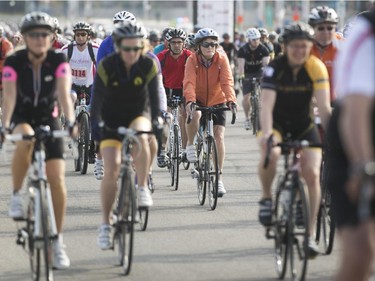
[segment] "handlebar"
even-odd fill
[[[203,112],[207,112],[214,113],[220,111],[231,111],[232,109],[228,107],[212,107],[195,106],[194,110],[198,110]],[[232,117],[231,124],[234,124],[236,119],[236,109],[233,113],[232,111]],[[189,115],[187,120],[187,124],[191,124],[190,123],[192,119],[192,115]],[[190,106],[192,107],[197,104],[193,103],[190,103],[192,104]]]
[[[7,135],[5,137],[6,140],[11,141],[32,140],[39,139],[37,140],[42,140],[46,138],[61,138],[66,137],[70,135],[68,131],[66,130],[55,130],[51,131],[49,126],[41,126],[35,129],[35,133],[31,135],[29,134],[21,134],[23,133]]]

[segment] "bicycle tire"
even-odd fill
[[[170,186],[174,186],[175,174],[175,168],[173,164],[174,150],[174,138],[175,138],[174,134],[174,130],[170,130],[170,136],[168,141],[169,143],[168,159],[169,159],[168,163],[168,167],[171,179]]]
[[[89,117],[88,113],[84,112],[80,114],[79,121],[79,145],[78,150],[79,150],[80,172],[81,174],[85,174],[87,173],[88,163],[88,158],[90,143],[89,119]]]
[[[294,183],[298,188],[299,197],[302,202],[303,223],[303,227],[297,228],[295,225],[294,215],[294,211],[296,208],[296,192],[292,200],[292,204],[290,204],[290,217],[288,223],[288,244],[290,259],[290,268],[292,280],[304,281],[306,276],[308,264],[309,256],[309,250],[308,246],[309,234],[310,208],[308,192],[306,185],[295,175]]]
[[[281,195],[281,187],[279,186],[277,190],[273,215],[274,226],[273,228],[274,232],[275,252],[275,262],[276,272],[279,279],[284,279],[286,272],[287,267],[288,251],[288,239],[285,239],[288,237],[286,219],[285,212],[287,211],[280,200],[281,198],[280,193]]]
[[[204,183],[204,170],[203,172],[204,159],[203,142],[200,138],[198,141],[197,148],[197,152],[198,160],[195,164],[195,168],[198,173],[198,175],[196,179],[197,183],[197,188],[198,200],[200,205],[204,205],[206,196],[206,186]]]
[[[256,92],[252,98],[252,111],[253,109],[252,116],[253,114],[252,123],[253,135],[256,135],[259,130],[259,105],[258,94],[257,96]]]
[[[40,207],[41,218],[40,216],[41,222],[42,232],[43,238],[42,236],[43,248],[43,254],[46,280],[51,281],[53,280],[52,261],[52,245],[50,240],[49,231],[49,225],[47,199],[47,183],[44,181],[39,181],[39,193],[40,203],[41,209]]]
[[[34,235],[35,227],[35,222],[34,211],[35,205],[34,198],[30,196],[29,199],[27,209],[26,226],[26,230],[28,235],[27,242],[28,253],[30,265],[31,272],[31,276],[33,281],[38,281],[40,276],[40,269],[41,261],[40,248],[35,247],[35,243],[34,245],[35,239]]]
[[[217,150],[215,138],[211,137],[208,140],[207,148],[206,163],[205,168],[208,176],[205,180],[204,185],[207,186],[206,189],[208,194],[209,204],[211,210],[215,210],[217,205],[218,195],[218,178],[219,176],[218,165]]]
[[[117,213],[117,221],[115,225],[115,238],[118,243],[118,252],[119,264],[123,267],[124,273],[127,276],[130,272],[132,263],[133,255],[133,249],[134,229],[135,217],[136,205],[135,201],[134,176],[128,167],[127,167],[121,178],[121,184],[119,196],[117,201],[117,205],[116,209]]]
[[[76,158],[74,158],[74,171],[77,172],[81,170],[81,162],[79,158],[79,144],[78,139],[73,141],[73,146],[76,146],[77,148],[76,147],[77,153],[78,151]],[[73,148],[71,149],[75,149],[75,148]]]
[[[140,230],[142,231],[146,231],[148,223],[149,212],[148,208],[138,208],[139,216],[139,220]]]
[[[173,154],[172,157],[171,162],[171,164],[174,168],[174,184],[175,190],[178,190],[179,184],[179,174],[180,154],[180,143],[181,138],[179,138],[180,131],[179,126],[175,125],[174,126],[173,130],[174,134]]]

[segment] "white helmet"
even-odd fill
[[[217,41],[219,37],[218,33],[212,29],[210,28],[203,28],[199,30],[198,30],[196,34],[195,35],[195,43],[198,44],[202,41],[207,38],[212,38],[212,39]]]
[[[249,28],[246,32],[246,38],[251,40],[256,39],[260,39],[261,37],[261,35],[258,29],[256,28]]]
[[[123,21],[128,21],[134,24],[136,23],[136,19],[134,15],[132,13],[125,11],[120,11],[115,14],[113,18],[113,22],[115,23]]]
[[[326,6],[319,6],[317,7],[312,9],[309,15],[308,23],[312,26],[314,26],[321,23],[331,23],[336,24],[339,22],[339,18],[335,10]]]

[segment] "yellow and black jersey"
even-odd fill
[[[153,121],[159,114],[159,94],[158,96],[159,83],[157,78],[158,68],[155,61],[146,56],[141,56],[137,62],[132,67],[128,74],[123,62],[118,53],[114,53],[102,60],[99,64],[96,76],[94,81],[92,106],[91,111],[92,122],[98,122],[101,118],[110,128],[115,128],[120,126],[124,126],[138,116],[149,116]]]
[[[304,65],[295,76],[284,54],[270,63],[264,70],[261,88],[276,90],[276,100],[273,111],[273,122],[275,127],[279,127],[282,131],[297,134],[303,133],[306,130],[313,124],[313,120],[311,116],[311,103],[314,90],[321,90],[325,89],[329,92],[329,78],[327,70],[324,64],[317,57],[310,56]]]

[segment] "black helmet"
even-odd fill
[[[22,34],[27,32],[35,28],[45,28],[53,32],[55,31],[55,23],[53,18],[46,13],[42,12],[33,12],[26,14],[21,20],[20,27],[20,31]]]
[[[81,21],[77,22],[73,27],[73,32],[79,31],[80,30],[87,31],[89,34],[90,35],[92,30],[91,26],[88,23]]]
[[[141,24],[128,22],[129,21],[123,21],[125,22],[120,22],[115,25],[115,30],[113,31],[112,36],[113,42],[116,42],[116,46],[122,39],[127,38],[145,38],[147,37],[147,33],[145,29]]]
[[[282,39],[284,43],[287,43],[292,40],[299,39],[304,39],[312,41],[313,39],[314,32],[312,28],[308,25],[302,22],[299,22],[286,26],[282,35]]]
[[[159,32],[155,31],[156,30],[151,30],[149,33],[148,38],[150,42],[156,42],[160,40],[160,37]]]
[[[168,31],[165,36],[165,39],[168,41],[172,40],[174,38],[179,38],[183,40],[183,41],[185,40],[187,35],[186,34],[182,29],[172,29]]]

